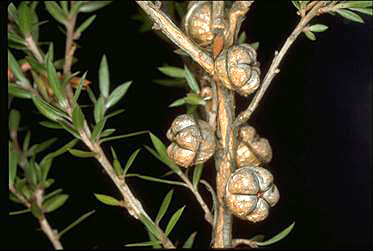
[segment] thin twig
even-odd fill
[[[168,16],[159,9],[150,1],[137,1],[136,2],[152,19],[156,23],[158,28],[173,42],[179,47],[187,53],[204,69],[210,74],[212,75],[214,71],[214,63],[211,57],[204,51],[200,48],[185,35],[168,17]]]
[[[31,51],[39,63],[43,64],[43,58],[40,52],[33,39],[31,35],[25,38],[27,48]]]
[[[326,3],[322,2],[317,2],[307,15],[302,18],[296,27],[291,34],[286,40],[280,51],[275,53],[275,55],[271,65],[268,71],[263,80],[262,84],[260,88],[256,93],[253,99],[247,109],[239,114],[235,121],[233,126],[237,127],[247,122],[251,115],[255,110],[267,89],[271,83],[272,80],[279,71],[278,67],[280,63],[287,51],[302,31],[312,18],[319,14],[319,9]]]

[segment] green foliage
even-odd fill
[[[44,2],[46,9],[53,18],[57,21],[66,26],[68,25],[67,15],[66,14],[63,10],[58,4],[57,2],[51,1],[46,1]]]
[[[43,210],[48,213],[53,211],[61,207],[67,200],[69,196],[70,195],[64,194],[58,194],[50,198],[44,202],[43,203]]]
[[[92,24],[96,17],[96,15],[94,15],[90,17],[85,20],[76,30],[77,33],[83,33],[84,29],[85,30]]]
[[[168,236],[170,232],[171,232],[176,224],[180,218],[182,214],[185,207],[184,205],[183,207],[176,211],[172,216],[167,226],[165,231],[165,235]]]
[[[114,198],[110,196],[102,194],[95,194],[93,195],[97,198],[96,199],[103,203],[107,205],[114,206],[121,206],[122,204],[121,202]]]
[[[199,164],[195,165],[193,173],[193,177],[192,182],[194,187],[197,188],[197,186],[200,180],[201,174],[202,176],[203,167],[204,167],[203,163],[201,164]]]
[[[68,149],[68,150],[72,155],[76,157],[87,158],[93,157],[97,155],[97,153],[92,152],[88,151],[84,151],[75,149]]]
[[[173,194],[174,190],[172,188],[166,195],[163,200],[157,215],[155,221],[156,224],[158,225],[161,220],[166,212],[169,206],[172,199]]]
[[[192,248],[197,232],[193,232],[188,238],[185,242],[183,246],[181,247],[184,248]]]
[[[122,175],[125,177],[128,170],[132,164],[140,150],[142,149],[140,148],[138,149],[132,153],[128,160],[127,161],[126,165],[123,171]]]
[[[93,210],[81,216],[76,220],[64,229],[61,231],[60,232],[58,236],[59,236],[60,239],[64,233],[65,234],[68,231],[72,229],[74,227],[82,222],[95,212],[95,210]]]
[[[110,84],[109,71],[107,60],[105,55],[103,55],[100,65],[99,70],[99,86],[101,95],[106,98],[108,97]]]
[[[283,230],[278,234],[271,238],[265,241],[261,242],[257,242],[255,243],[259,246],[267,246],[277,242],[286,237],[292,230],[295,224],[295,222],[293,222],[293,223]]]
[[[158,67],[159,72],[160,71],[164,74],[170,77],[179,78],[185,78],[185,70],[181,68],[172,66],[165,66],[163,67]]]
[[[115,88],[108,98],[105,103],[105,109],[107,109],[115,105],[126,93],[132,82],[133,81],[128,81],[124,83]]]
[[[191,90],[195,93],[199,93],[200,91],[198,83],[191,72],[190,71],[186,65],[184,65],[185,73],[185,77],[187,81],[187,83]]]

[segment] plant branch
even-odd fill
[[[61,250],[64,248],[59,240],[59,237],[58,232],[52,229],[44,214],[43,214],[41,218],[39,218],[39,223],[41,227],[42,230],[48,238],[56,250]],[[36,201],[36,202],[40,209],[41,207],[42,209],[43,195],[43,190],[41,189],[36,189],[35,193],[34,194]]]
[[[179,47],[192,57],[198,64],[210,74],[212,75],[214,71],[214,63],[211,57],[188,38],[168,17],[168,16],[159,9],[155,4],[150,1],[142,1],[136,0],[136,2],[152,19],[156,23],[156,27],[162,31],[167,37]]]
[[[232,247],[234,248],[238,246],[239,245],[243,244],[251,247],[252,248],[256,248],[258,247],[256,243],[256,241],[245,239],[241,239],[237,238],[239,239],[233,239],[232,242]]]
[[[27,48],[31,51],[39,63],[43,64],[43,57],[40,52],[33,39],[31,35],[25,38]]]
[[[154,223],[152,219],[147,215],[140,202],[133,194],[128,186],[123,179],[122,179],[115,174],[114,169],[112,165],[107,158],[100,145],[96,142],[92,142],[84,130],[80,130],[80,135],[82,140],[86,145],[92,152],[96,153],[95,157],[104,169],[116,186],[121,193],[125,202],[124,205],[127,209],[130,215],[137,219],[141,219],[141,217],[147,218],[154,226],[158,231],[160,235],[160,241],[164,248],[175,248],[174,244],[171,242],[160,227]]]
[[[320,14],[319,9],[327,3],[321,1],[316,3],[313,7],[300,21],[289,37],[287,39],[279,52],[275,51],[275,56],[269,69],[263,80],[262,84],[260,88],[256,93],[253,99],[247,109],[239,114],[235,121],[233,126],[237,127],[247,122],[251,115],[256,109],[264,94],[271,83],[272,80],[279,71],[278,67],[287,51],[312,18]]]

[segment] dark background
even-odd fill
[[[330,26],[326,32],[317,34],[317,41],[311,41],[301,34],[280,65],[281,72],[276,76],[250,122],[261,136],[269,140],[273,150],[273,159],[269,166],[281,195],[281,199],[264,222],[253,224],[234,219],[233,237],[248,238],[259,233],[271,237],[296,220],[296,226],[291,234],[271,248],[294,249],[337,248],[360,249],[371,248],[372,222],[372,156],[372,113],[372,49],[372,17],[363,16],[366,24],[353,23],[338,16],[325,15],[315,19],[312,23],[322,23]],[[79,62],[73,67],[74,71],[88,72],[87,78],[93,81],[92,87],[98,95],[98,69],[103,53],[107,56],[110,68],[111,90],[125,81],[134,80],[124,99],[119,102],[114,109],[125,108],[125,112],[107,122],[107,128],[117,128],[117,135],[143,130],[150,130],[166,144],[170,144],[165,135],[173,119],[184,112],[184,108],[168,108],[169,103],[185,95],[182,89],[159,86],[150,80],[164,77],[156,68],[165,63],[182,67],[182,60],[172,52],[173,48],[151,32],[139,33],[140,23],[129,18],[137,12],[137,5],[132,1],[117,1],[95,13],[97,17],[93,25],[86,30],[78,42],[81,47],[76,52]],[[61,188],[71,196],[65,205],[47,216],[52,226],[60,230],[84,213],[96,208],[96,213],[64,236],[61,240],[65,248],[101,249],[112,248],[123,248],[125,244],[149,240],[142,224],[128,215],[127,211],[101,204],[94,198],[93,193],[107,194],[120,198],[120,194],[94,159],[80,159],[66,154],[55,159],[49,176],[56,179],[53,189]],[[263,76],[270,64],[275,50],[279,49],[298,21],[293,5],[289,2],[275,3],[258,1],[254,3],[241,28],[247,32],[249,43],[260,41],[258,56]],[[174,199],[161,225],[164,229],[167,221],[178,208],[186,205],[183,215],[170,236],[174,242],[183,243],[192,232],[198,231],[194,247],[209,248],[211,227],[204,220],[202,211],[191,193],[184,188],[175,187]],[[114,147],[123,165],[136,148],[142,148],[130,171],[157,177],[168,171],[167,167],[153,157],[142,145],[152,145],[148,134],[126,139],[103,143],[104,150],[110,155],[110,146]],[[9,248],[48,249],[53,248],[47,239],[38,229],[37,221],[29,214],[9,217],[7,244]],[[36,110],[31,101],[16,99],[11,106],[20,110],[22,115],[21,126],[28,126],[32,130],[31,143],[39,143],[51,137],[60,138],[50,150],[54,150],[71,140],[72,136],[60,130],[46,129],[37,123],[45,118],[36,114]],[[173,186],[129,178],[128,183],[151,217],[155,218],[162,199]],[[65,36],[56,28],[56,24],[40,4],[37,8],[40,20],[52,20],[41,26],[40,41],[54,41],[55,58],[63,58]],[[212,160],[208,160],[202,177],[214,184],[215,169]],[[238,97],[237,107],[239,111],[247,107],[248,101]],[[200,191],[205,200],[211,205],[210,195],[201,186]],[[80,104],[89,104],[85,92],[80,99]],[[85,107],[86,118],[92,119],[91,110]],[[17,205],[11,203],[10,211],[22,209]],[[87,16],[83,13],[78,20],[80,24]],[[26,131],[19,133],[22,142]],[[77,148],[86,149],[80,143]]]

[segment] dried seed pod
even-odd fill
[[[233,214],[242,219],[251,221],[252,222],[258,222],[266,219],[269,214],[269,209],[277,203],[280,197],[278,189],[273,183],[273,176],[269,171],[261,167],[248,166],[237,169],[229,178],[225,188],[225,201],[228,207]]]
[[[184,22],[184,28],[188,36],[195,42],[202,47],[206,47],[211,44],[214,36],[211,28],[212,12],[212,3],[209,1],[191,1],[188,6],[188,11],[185,17]]]
[[[238,45],[235,45],[227,49],[223,50],[218,57],[215,62],[215,73],[228,89],[236,90],[240,95],[246,96],[252,93],[259,87],[260,83],[260,74],[259,63],[256,59],[256,53],[255,49],[248,44],[242,44]]]
[[[238,167],[250,165],[248,166],[258,166],[264,163],[269,163],[272,158],[272,150],[268,140],[264,138],[260,138],[255,129],[252,126],[246,125],[239,128],[239,133],[238,138],[239,142],[237,148],[236,157],[237,165]]]
[[[169,158],[175,161],[179,166],[187,167],[207,161],[215,152],[215,141],[213,132],[208,123],[201,120],[196,120],[190,115],[184,114],[177,117],[173,122],[170,129],[167,132],[167,137],[172,143],[167,150]]]

